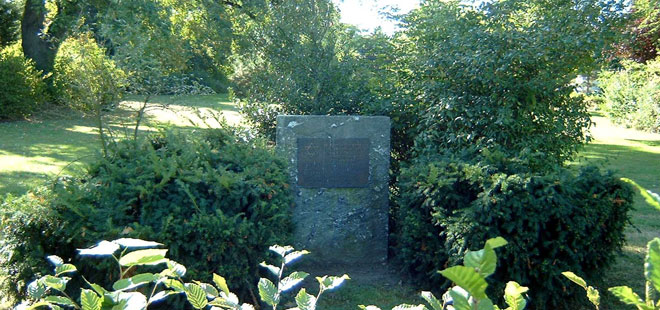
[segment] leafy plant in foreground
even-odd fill
[[[90,282],[82,275],[84,281],[91,289],[80,288],[80,297],[78,301],[70,296],[71,288],[67,289],[67,285],[71,279],[68,275],[79,271],[74,265],[64,263],[63,259],[55,255],[48,256],[48,260],[55,266],[53,275],[44,276],[30,283],[27,288],[28,296],[35,302],[21,304],[18,309],[34,309],[46,307],[55,310],[65,307],[84,310],[141,310],[172,295],[183,294],[194,309],[254,310],[255,306],[245,303],[241,304],[237,296],[229,290],[226,279],[213,273],[213,284],[196,281],[187,283],[182,279],[186,273],[186,267],[166,257],[167,249],[158,249],[162,244],[156,242],[127,238],[123,238],[112,241],[102,241],[90,249],[78,249],[80,256],[110,257],[117,263],[119,279],[112,285],[112,292],[99,285]],[[264,262],[260,264],[277,276],[277,288],[269,279],[261,278],[258,285],[261,299],[275,310],[279,304],[281,294],[292,289],[306,278],[308,273],[295,271],[283,278],[283,271],[286,266],[309,252],[305,251],[294,251],[293,247],[274,245],[269,248],[281,257],[282,263],[280,267],[269,265]],[[316,308],[316,302],[323,293],[339,286],[349,277],[345,275],[340,277],[327,276],[317,277],[320,285],[319,293],[315,296],[309,295],[303,287],[296,297],[297,310],[311,310]],[[166,265],[159,273],[136,273],[137,267]]]
[[[285,267],[309,252],[305,250],[295,252],[293,247],[275,245],[270,247],[270,250],[276,253],[281,259],[281,265],[279,267],[262,262],[260,265],[265,268],[277,277],[277,286],[267,278],[260,278],[258,285],[259,294],[263,302],[264,302],[276,310],[281,300],[281,294],[292,289],[304,280],[310,274],[303,272],[295,271],[283,278],[284,271]],[[319,299],[322,294],[327,291],[338,287],[346,280],[350,278],[345,273],[342,277],[330,276],[325,276],[316,278],[319,283],[319,293],[315,296],[308,294],[305,288],[302,288],[295,297],[297,308],[292,308],[288,310],[314,310]]]
[[[618,286],[607,289],[622,302],[626,304],[635,306],[639,310],[660,310],[660,298],[658,298],[658,292],[660,292],[660,238],[655,238],[647,244],[647,253],[644,266],[644,274],[646,281],[645,295],[643,299],[628,286]],[[592,287],[587,285],[585,280],[571,272],[565,272],[562,274],[575,283],[583,287],[587,292],[587,296],[590,301],[598,310],[600,303],[599,292]]]
[[[647,253],[644,266],[644,275],[646,280],[644,300],[628,286],[618,286],[607,289],[622,302],[626,304],[635,306],[640,310],[660,310],[660,300],[657,293],[660,292],[660,238],[656,237],[647,244]],[[572,272],[568,271],[561,273],[566,277],[586,290],[587,297],[594,306],[598,310],[600,305],[600,294],[595,288],[587,285],[586,281]],[[625,178],[621,178],[621,180],[635,186],[640,192],[648,204],[660,210],[660,196],[646,189],[632,180]]]
[[[497,265],[497,257],[494,249],[507,245],[507,241],[500,237],[487,240],[483,249],[476,251],[467,251],[464,257],[463,265],[454,266],[438,272],[456,284],[443,295],[443,301],[438,300],[431,292],[423,291],[420,296],[426,300],[433,310],[501,310],[486,294],[487,285],[486,278],[494,273]],[[508,281],[504,293],[504,300],[508,306],[505,310],[523,310],[527,304],[524,294],[528,291],[528,287],[520,286],[516,281]],[[424,304],[412,305],[403,304],[393,308],[393,310],[424,310],[428,309]],[[359,306],[364,310],[381,310],[376,306]]]

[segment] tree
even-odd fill
[[[20,18],[20,13],[18,8],[15,3],[7,0],[0,0],[0,49],[12,43],[17,40],[18,36],[18,22]]]
[[[338,21],[339,15],[330,0],[286,0],[276,5],[268,6],[264,13],[245,23],[244,41],[240,42],[239,54],[241,62],[234,77],[235,95],[242,100],[242,109],[248,121],[264,134],[274,138],[275,116],[279,113],[306,114],[343,114],[354,113],[360,109],[355,94],[355,87],[351,82],[355,72],[355,63],[344,48],[344,43],[350,34]]]
[[[25,0],[24,8],[21,23],[21,35],[23,51],[26,57],[33,60],[37,69],[42,71],[46,74],[52,71],[54,64],[54,60],[60,45],[67,36],[77,24],[85,11],[86,7],[85,3],[79,0],[57,0],[50,2],[43,0]]]
[[[418,137],[417,146],[418,153],[457,152],[468,150],[498,149],[508,156],[532,155],[536,159],[536,168],[549,167],[548,163],[560,164],[571,157],[584,140],[590,121],[586,105],[581,98],[572,96],[573,91],[572,80],[579,74],[596,69],[604,47],[608,46],[619,17],[615,13],[618,3],[607,3],[595,0],[578,2],[563,0],[548,1],[542,0],[525,1],[502,0],[475,7],[456,1],[438,1],[423,1],[422,7],[406,17],[407,29],[406,34],[412,42],[414,63],[410,71],[415,72],[413,92],[419,104],[427,109],[420,126],[423,133]]]

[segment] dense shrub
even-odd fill
[[[0,90],[0,120],[6,120],[19,119],[30,115],[40,104],[44,103],[45,90],[45,86],[40,72],[35,69],[33,61],[25,58],[17,44],[0,51]]]
[[[66,236],[61,233],[63,224],[56,210],[52,208],[52,194],[46,188],[39,188],[33,193],[18,197],[9,195],[0,202],[0,223],[3,228],[0,232],[0,295],[7,297],[15,297],[25,293],[26,286],[35,274],[48,274],[51,270],[50,265],[43,258],[54,252],[67,252],[71,253],[76,249],[65,242],[56,245],[52,240],[67,240],[60,237]]]
[[[123,71],[117,68],[112,60],[106,56],[105,50],[98,45],[91,33],[84,33],[76,37],[68,38],[61,46],[55,59],[53,83],[57,102],[81,111],[93,111],[97,109],[117,102],[121,95],[125,76]]]
[[[170,245],[168,256],[187,266],[189,276],[204,281],[210,281],[209,276],[213,273],[223,274],[240,290],[255,282],[257,266],[264,258],[269,244],[288,241],[290,230],[289,214],[291,199],[288,189],[284,163],[258,142],[245,142],[226,129],[217,129],[186,135],[169,132],[152,136],[150,140],[141,142],[127,141],[112,147],[108,157],[96,160],[84,178],[64,180],[55,186],[52,199],[44,200],[50,206],[24,206],[19,201],[4,208],[8,216],[2,217],[7,231],[16,231],[21,240],[3,236],[8,248],[15,248],[14,241],[29,247],[24,250],[3,252],[2,270],[10,271],[8,280],[16,286],[12,294],[23,292],[24,276],[30,272],[34,262],[17,263],[27,258],[26,253],[36,256],[48,253],[79,261],[69,252],[60,251],[66,245],[80,248],[108,237],[129,237],[146,238]],[[59,239],[63,244],[45,242],[39,234],[22,231],[27,217],[14,219],[15,208],[21,208],[39,218],[41,212],[50,208],[57,211],[51,224],[61,228]],[[97,276],[90,281],[107,284],[115,273],[110,264],[82,260],[82,269]]]
[[[434,287],[448,284],[436,271],[458,263],[466,250],[479,247],[488,238],[502,236],[510,243],[499,252],[503,263],[492,280],[494,290],[502,289],[506,279],[511,279],[530,287],[532,302],[536,309],[552,309],[563,306],[573,291],[571,287],[565,288],[566,281],[559,276],[562,271],[570,270],[596,278],[599,270],[613,262],[614,256],[624,243],[624,229],[629,219],[627,213],[632,207],[633,194],[630,187],[609,174],[604,174],[594,167],[586,167],[576,172],[566,169],[557,169],[544,175],[524,173],[524,165],[517,163],[505,163],[502,168],[485,157],[480,161],[467,162],[458,158],[439,157],[431,159],[419,159],[403,170],[398,183],[401,189],[396,216],[395,247],[401,261],[421,280]]]
[[[630,61],[623,61],[621,70],[615,71],[604,71],[599,78],[599,85],[602,89],[603,108],[615,123],[643,130],[655,132],[660,132],[660,60],[653,60],[644,65]]]

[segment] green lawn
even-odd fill
[[[660,135],[640,132],[613,126],[607,119],[599,115],[594,115],[593,119],[597,126],[591,130],[595,140],[582,151],[578,160],[578,164],[589,163],[595,163],[609,169],[616,171],[620,176],[630,178],[653,192],[660,192]],[[618,257],[616,265],[610,270],[604,273],[605,277],[603,283],[596,283],[602,294],[606,293],[606,289],[613,286],[626,285],[632,287],[640,296],[644,296],[643,262],[646,251],[646,243],[655,237],[660,237],[660,211],[653,208],[644,202],[640,195],[636,195],[635,209],[632,213],[632,221],[634,226],[628,228],[626,234],[628,243]],[[601,310],[623,309],[635,309],[618,302],[614,297],[607,293],[603,298]]]
[[[70,113],[53,116],[39,116],[30,121],[0,123],[0,196],[9,193],[20,195],[33,186],[43,184],[61,174],[69,174],[81,170],[83,166],[100,147],[94,119]],[[595,114],[594,119],[597,126],[592,130],[595,140],[582,151],[575,164],[595,163],[618,172],[620,176],[627,177],[655,192],[660,192],[660,135],[644,133],[612,126],[607,119]],[[334,292],[330,292],[322,298],[320,308],[330,310],[351,309],[360,304],[376,304],[386,310],[401,302],[418,303],[422,301],[411,287],[401,284],[399,277],[382,268],[346,270],[352,277],[345,286]],[[647,206],[639,196],[635,203],[636,209],[632,214],[632,220],[635,226],[628,229],[627,234],[628,243],[619,257],[617,263],[606,275],[603,283],[595,283],[605,295],[606,288],[617,285],[627,285],[643,295],[643,261],[646,243],[654,237],[660,236],[660,211]],[[214,126],[213,120],[204,125],[201,119],[209,120],[208,114],[218,110],[231,124],[239,124],[241,120],[236,108],[223,94],[209,96],[155,97],[147,115],[142,134],[164,124],[182,128],[193,128],[197,126]],[[130,131],[134,119],[131,109],[139,98],[129,98],[116,109],[108,113],[107,120],[114,132],[121,135],[125,128]],[[606,294],[601,310],[628,309]]]
[[[0,123],[0,196],[9,193],[18,195],[25,193],[28,189],[45,183],[61,174],[69,174],[79,170],[94,153],[99,151],[101,146],[98,136],[94,117],[83,117],[79,114],[68,111],[64,113],[37,116],[33,121],[10,122]],[[179,127],[190,127],[194,123],[201,124],[197,111],[207,116],[211,111],[221,111],[228,123],[236,124],[241,121],[236,107],[227,98],[227,94],[222,95],[173,97],[169,96],[160,96],[152,99],[145,120],[143,131],[153,130],[159,124],[169,124]],[[120,136],[131,130],[135,119],[131,109],[137,105],[137,97],[127,99],[105,117],[116,134]]]

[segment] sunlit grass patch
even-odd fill
[[[77,173],[101,148],[101,143],[97,133],[98,123],[95,117],[82,115],[76,112],[59,110],[46,112],[32,120],[0,123],[0,196],[9,193],[20,195],[30,188],[44,184],[59,175]],[[150,100],[148,112],[141,127],[141,132],[154,131],[157,127],[165,125],[188,128],[195,126],[218,126],[211,114],[219,113],[231,124],[239,124],[241,119],[237,110],[225,94],[198,96],[156,96]],[[137,106],[139,97],[130,97],[115,108],[105,113],[104,122],[110,126],[114,135],[120,138],[132,135],[135,124],[135,112],[131,110]]]

